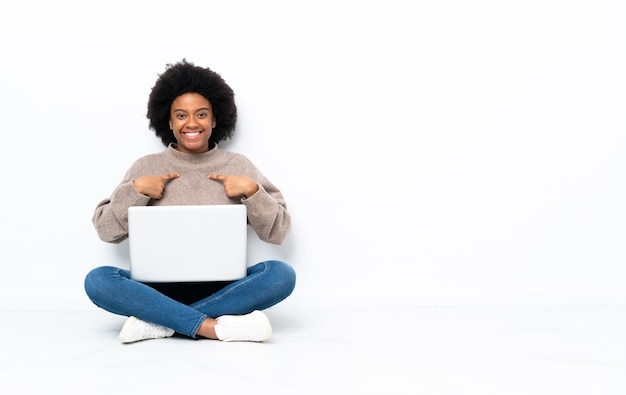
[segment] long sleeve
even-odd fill
[[[114,243],[120,243],[128,237],[128,207],[133,206],[148,205],[150,198],[137,192],[131,181],[124,181],[117,187],[109,198],[103,200],[97,204],[92,220],[99,237],[104,241]]]
[[[248,221],[261,240],[275,244],[280,244],[284,241],[291,229],[291,219],[281,194],[269,183],[264,184],[259,184],[259,191],[248,199],[243,199],[243,203],[246,205],[248,213]]]

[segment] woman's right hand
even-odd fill
[[[167,183],[171,180],[179,177],[181,175],[178,173],[168,173],[163,175],[151,176],[143,176],[138,178],[133,181],[133,184],[137,191],[142,194],[154,199],[161,199],[163,195],[163,192]]]

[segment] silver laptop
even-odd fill
[[[129,208],[128,216],[130,264],[131,278],[143,282],[184,282],[225,281],[241,279],[246,276],[247,232],[247,218],[246,207],[241,204],[227,205],[150,206],[134,206]]]

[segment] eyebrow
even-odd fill
[[[204,108],[200,108],[196,110],[196,112],[201,111],[210,111],[210,108],[208,107],[202,107]],[[182,109],[173,109],[173,112],[182,111],[182,112],[186,112],[186,110]]]

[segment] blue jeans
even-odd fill
[[[89,272],[85,279],[85,291],[92,302],[99,307],[114,314],[137,317],[143,320],[168,327],[180,334],[195,338],[197,331],[206,318],[216,318],[222,315],[238,315],[268,308],[280,302],[291,294],[295,286],[296,275],[292,267],[283,262],[273,260],[259,263],[248,268],[246,277],[230,284],[216,292],[194,303],[187,305],[177,301],[140,282],[130,279],[130,272],[121,268],[106,266],[96,268]]]

